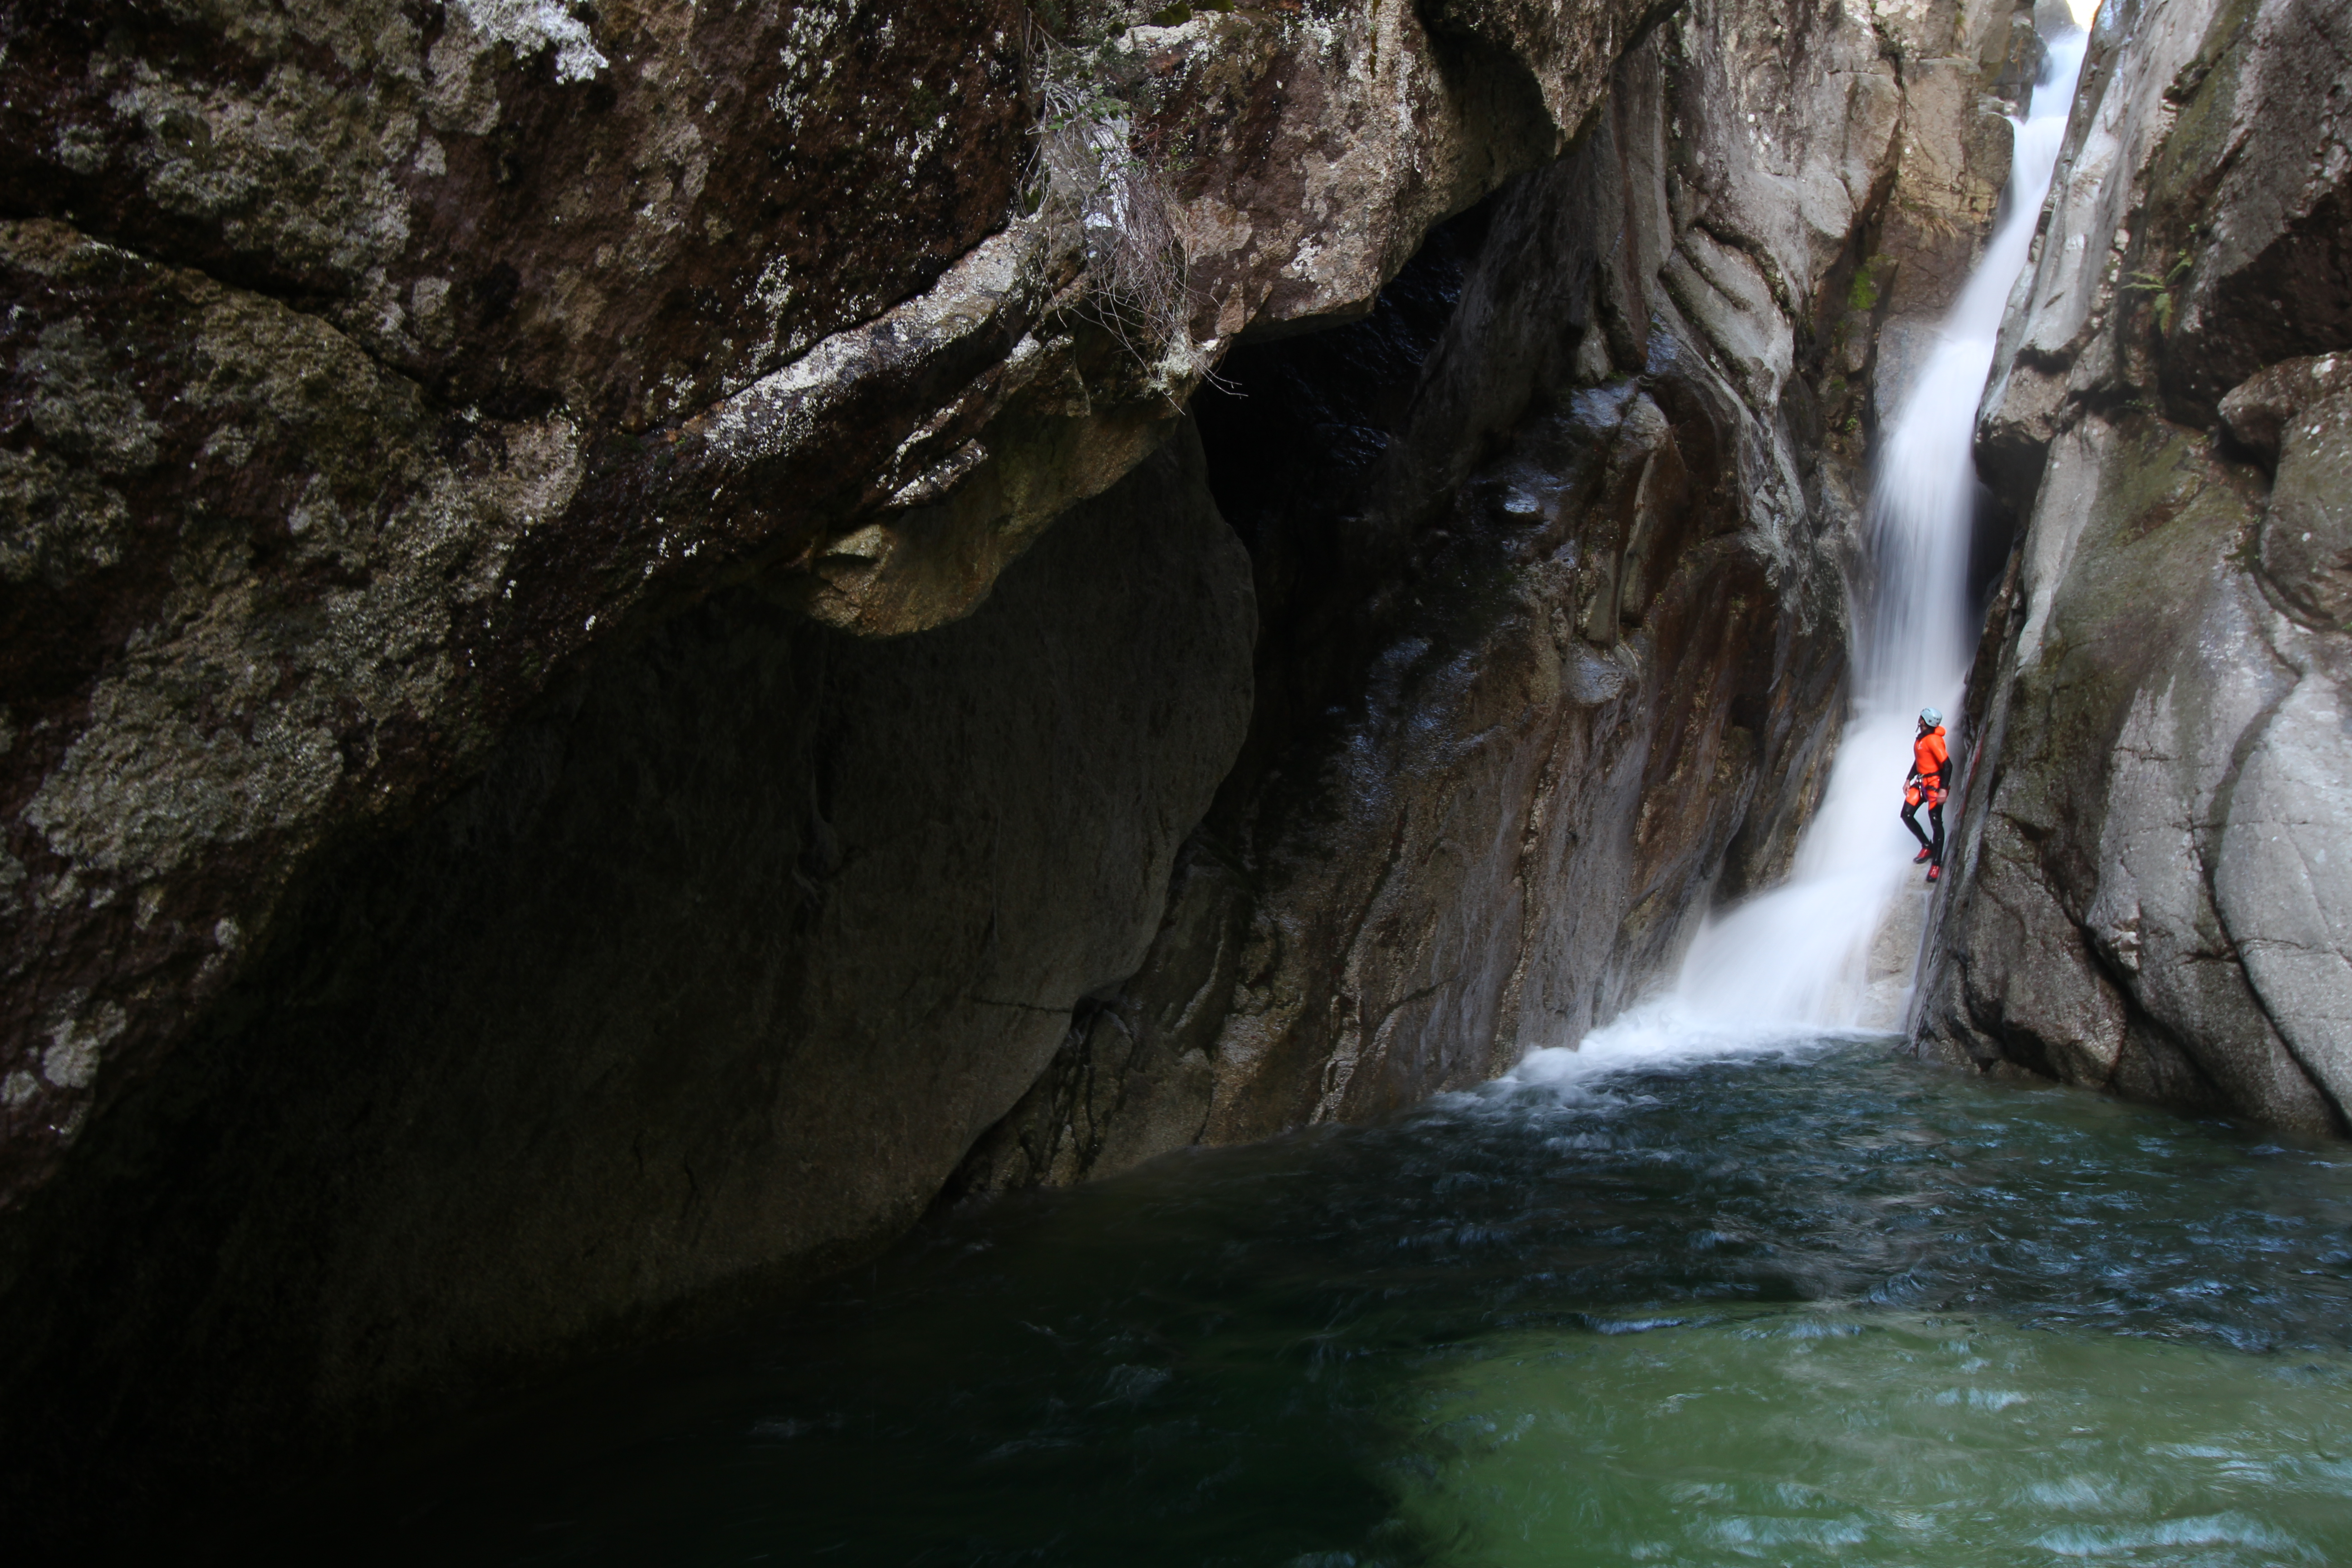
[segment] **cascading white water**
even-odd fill
[[[2078,32],[2050,41],[2048,65],[2017,133],[2004,213],[1979,267],[1941,327],[1936,347],[1901,406],[1880,452],[1870,520],[1878,583],[1871,612],[1856,616],[1856,701],[1817,816],[1801,838],[1789,882],[1708,922],[1693,945],[1676,988],[1681,1010],[1750,1023],[1852,1026],[1862,1020],[1871,941],[1918,870],[1910,862],[1916,847],[1896,817],[1918,710],[1930,704],[1956,718],[1971,649],[1967,574],[1975,481],[1971,452],[1974,423],[2007,299],[2027,255],[2064,130],[2087,37]]]

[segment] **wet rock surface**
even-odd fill
[[[2352,756],[2340,710],[2347,643],[2346,381],[2352,318],[2343,289],[2352,48],[2340,7],[2205,3],[2112,4],[2102,12],[2034,267],[2015,295],[1979,426],[1979,458],[2028,521],[1972,681],[1958,873],[1946,886],[1915,1028],[1919,1049],[1982,1066],[2008,1064],[2144,1099],[2342,1132],[2352,1097],[2346,911],[2352,908],[2352,855],[2336,783]]]

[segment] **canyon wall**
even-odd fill
[[[1994,205],[2033,33],[2016,5],[1288,4],[1258,9],[898,5],[185,5],[20,6],[0,20],[6,526],[0,869],[0,1441],[12,1517],[142,1516],[265,1458],[384,1428],[865,1256],[946,1195],[1108,1173],[1160,1152],[1379,1111],[1484,1078],[1611,1015],[1662,971],[1704,909],[1784,864],[1843,717],[1845,579],[1859,564],[1861,453],[1906,363],[1897,342],[1957,288]],[[1181,319],[1151,316],[1145,270],[1180,252]],[[1119,250],[1139,211],[1168,245]]]
[[[1572,1043],[1656,982],[1712,903],[1764,885],[1784,869],[1843,720],[1846,578],[1862,573],[1863,453],[1910,361],[1881,347],[1937,316],[1965,279],[2007,176],[2009,120],[2040,61],[2029,13],[2005,6],[1861,10],[1694,5],[1635,49],[1577,149],[1443,231],[1364,323],[1309,339],[1240,348],[1198,400],[1220,506],[1251,543],[1262,623],[1251,742],[1190,847],[1153,955],[1132,984],[1083,1010],[1054,1069],[966,1165],[959,1188],[1076,1179],[1190,1142],[1243,1141],[1326,1118],[1367,1116],[1505,1071],[1530,1047]]]
[[[444,797],[535,701],[599,650],[751,574],[824,623],[872,635],[954,619],[1068,505],[1101,492],[1171,430],[1198,373],[1233,335],[1365,310],[1432,223],[1559,152],[1651,13],[1633,0],[1435,9],[1322,3],[1122,29],[1118,6],[1057,7],[1072,48],[1013,4],[35,5],[0,17],[0,237],[9,303],[1,1199],[54,1169],[93,1110],[138,1079],[271,940],[286,898],[318,858]],[[1187,258],[1193,309],[1170,342],[1136,353],[1082,275],[1104,195],[1160,198]],[[1080,74],[1091,97],[1081,130],[1120,142],[1097,189],[1037,190],[1034,74]],[[1130,194],[1127,171],[1151,157],[1174,173]]]
[[[1954,873],[1941,894],[1915,1016],[1915,1048],[1947,1060],[2024,1069],[2142,1099],[2341,1134],[2352,1102],[2352,833],[2340,781],[2352,758],[2344,683],[2352,671],[2352,16],[2322,0],[2112,0],[2101,12],[2033,263],[2015,292],[1979,424],[1979,466],[2027,527],[1994,601],[1971,688]]]

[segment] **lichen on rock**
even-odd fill
[[[555,79],[559,83],[591,80],[612,62],[594,47],[590,28],[563,0],[449,0],[449,14],[488,42],[509,47],[520,60],[552,48]]]

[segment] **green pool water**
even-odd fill
[[[1873,1039],[1715,1047],[1653,1027],[1378,1126],[1321,1130],[1247,1149],[1184,1155],[1079,1191],[1017,1197],[929,1224],[891,1255],[742,1335],[632,1357],[375,1465],[314,1496],[272,1548],[400,1563],[951,1564],[2352,1564],[2352,1149],[2282,1142],[2063,1090],[2009,1089],[1900,1061]]]
[[[1829,1310],[1695,1322],[1575,1346],[1549,1334],[1494,1344],[1437,1377],[1424,1409],[1426,1457],[1402,1490],[1401,1517],[1441,1561],[1462,1563],[1830,1562],[1930,1565],[2081,1561],[2256,1563],[2352,1562],[2352,1459],[2343,1363],[2305,1357],[2250,1368],[2242,1353],[2126,1338],[2026,1332],[1984,1318]]]

